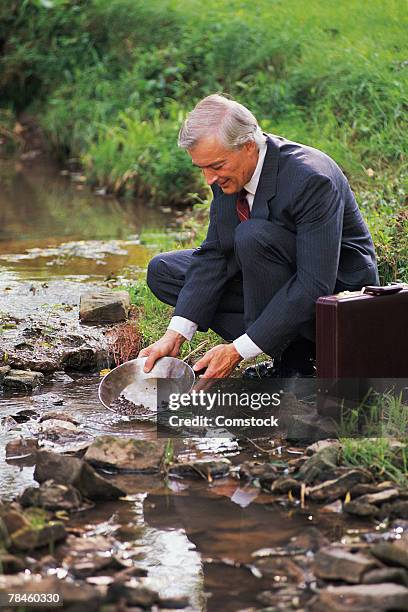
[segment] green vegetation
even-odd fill
[[[396,395],[393,391],[382,394],[372,394],[363,401],[359,407],[348,412],[342,423],[340,436],[344,461],[347,465],[365,467],[370,470],[379,478],[392,480],[403,486],[408,486],[408,406],[402,401],[402,394]]]
[[[0,6],[0,38],[3,42],[0,60],[0,87],[3,93],[1,123],[9,131],[9,111],[27,111],[41,122],[53,152],[62,159],[68,156],[80,158],[89,181],[124,196],[143,196],[152,204],[195,201],[196,194],[206,197],[204,182],[191,166],[188,156],[175,145],[180,121],[199,98],[215,91],[225,91],[253,109],[264,129],[320,148],[335,158],[349,177],[376,242],[382,282],[399,279],[408,280],[408,217],[404,207],[406,168],[407,54],[406,36],[408,12],[404,0],[381,1],[341,0],[335,3],[313,0],[303,5],[296,0],[261,0],[255,4],[246,0],[150,0],[25,0]]]

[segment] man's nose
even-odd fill
[[[203,168],[203,171],[204,177],[208,185],[212,185],[213,184],[218,180],[218,176],[217,173],[212,170],[207,168]]]

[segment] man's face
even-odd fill
[[[231,194],[239,192],[250,179],[255,171],[258,158],[258,150],[257,145],[253,142],[249,142],[244,144],[240,150],[234,150],[226,149],[216,137],[209,137],[199,141],[195,147],[188,150],[188,152],[191,157],[193,164],[202,169],[206,182],[210,185],[215,183],[220,186],[223,192],[227,194]]]

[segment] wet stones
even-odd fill
[[[7,366],[1,366],[0,369],[0,385],[2,385],[5,377],[10,372],[11,368],[9,365],[5,365]]]
[[[42,508],[49,511],[64,510],[70,511],[79,509],[82,505],[82,497],[79,491],[71,485],[56,484],[53,480],[44,481],[39,487],[29,487],[25,489],[20,498],[20,502],[23,507],[33,506]]]
[[[26,459],[35,457],[36,453],[38,449],[38,440],[33,438],[24,438],[20,437],[7,443],[6,448],[6,456],[7,460]]]
[[[130,306],[130,299],[127,291],[114,291],[106,289],[91,291],[81,294],[80,303],[80,309],[79,316],[81,321],[85,323],[110,323],[124,321],[127,317]]]
[[[145,609],[150,609],[151,607],[159,602],[159,596],[157,592],[142,585],[140,583],[137,579],[133,578],[126,582],[115,582],[108,586],[108,601],[115,602],[122,600],[126,601],[127,605],[132,606],[139,606]]]
[[[200,477],[209,480],[225,477],[229,473],[231,462],[226,458],[217,459],[199,460],[192,462],[186,462],[174,464],[169,468],[169,475],[174,476]]]
[[[301,467],[298,473],[298,475],[301,481],[310,484],[316,482],[328,480],[334,477],[336,472],[336,467],[338,466],[340,453],[340,445],[328,445],[321,448],[306,460]]]
[[[321,549],[316,555],[314,561],[314,572],[317,577],[327,580],[339,580],[354,584],[357,584],[361,582],[363,574],[372,569],[376,568],[377,564],[374,560],[358,553],[351,553],[341,548],[330,547]]]
[[[326,481],[308,489],[309,498],[315,501],[334,501],[340,497],[344,497],[351,488],[358,483],[367,482],[371,479],[371,475],[364,470],[357,469],[353,469],[346,472],[335,479]]]
[[[89,370],[91,371],[97,367],[98,357],[98,353],[91,347],[84,345],[82,347],[76,348],[65,349],[62,353],[60,361],[60,366],[65,370],[74,370],[78,371]]]
[[[35,389],[41,385],[44,381],[44,376],[41,372],[26,370],[11,370],[4,376],[3,383],[4,387],[24,391],[31,391]]]
[[[408,534],[404,534],[401,538],[392,542],[382,542],[377,544],[372,547],[371,552],[375,557],[388,564],[397,566],[401,566],[408,569]]]
[[[356,611],[365,612],[369,610],[381,611],[386,610],[404,610],[408,609],[408,589],[400,585],[391,583],[348,586],[330,586],[326,589],[321,591],[317,597],[311,604],[309,609],[313,612],[345,612]]]
[[[116,470],[131,472],[155,472],[159,471],[161,465],[166,444],[164,440],[142,440],[130,438],[122,439],[116,436],[100,436],[90,445],[85,454],[84,459],[93,465],[100,467],[114,468]]]
[[[34,477],[38,482],[42,483],[51,479],[58,484],[72,485],[79,490],[83,496],[92,500],[105,500],[116,499],[126,494],[125,492],[110,481],[100,475],[86,462],[76,457],[58,455],[58,454],[46,451],[39,451],[37,455],[37,459]]]

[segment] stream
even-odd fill
[[[128,494],[124,500],[103,503],[76,515],[72,523],[87,535],[112,535],[147,571],[147,583],[165,597],[187,596],[190,602],[187,610],[230,611],[263,609],[258,594],[286,583],[285,571],[260,574],[253,565],[255,551],[286,546],[292,538],[301,536],[312,527],[318,527],[329,541],[351,537],[356,528],[364,530],[362,521],[348,518],[346,526],[342,514],[320,512],[310,503],[303,510],[299,504],[286,505],[252,486],[243,486],[233,475],[212,481],[175,478],[165,482],[159,475],[140,475],[122,474],[116,480],[125,483]],[[66,318],[71,331],[79,328],[77,306],[82,291],[105,284],[111,279],[127,281],[142,275],[151,256],[158,251],[159,238],[173,230],[170,211],[157,211],[142,203],[122,202],[93,194],[79,179],[75,182],[62,175],[57,167],[43,162],[24,166],[3,162],[4,185],[0,192],[0,314],[26,320],[42,318],[52,327],[54,312]],[[0,392],[0,415],[4,417],[23,409],[34,409],[40,416],[51,408],[41,397],[53,393],[63,404],[55,409],[75,418],[84,434],[155,439],[155,428],[106,411],[98,400],[99,372],[57,372],[38,390],[29,395],[14,391]],[[33,464],[5,459],[5,445],[19,435],[31,437],[33,425],[29,421],[14,429],[0,431],[0,499],[10,500],[33,483]],[[242,447],[235,440],[213,439],[183,440],[182,457],[227,457],[235,466],[261,455],[255,446]],[[276,446],[276,460],[296,457],[289,448]],[[12,338],[16,332],[12,325],[2,327],[0,341]]]

